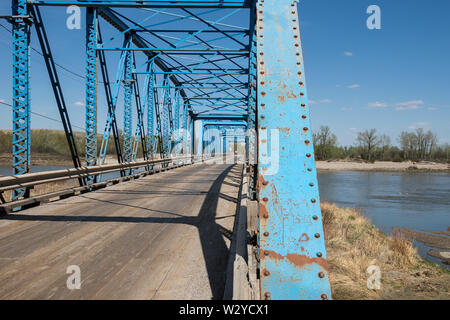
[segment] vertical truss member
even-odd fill
[[[147,66],[147,72],[150,72],[146,76],[144,85],[145,99],[144,98],[145,105],[144,105],[147,111],[147,128],[146,143],[148,152],[151,153],[153,159],[155,151],[155,141],[154,143],[155,137],[154,131],[155,99],[154,86],[155,77],[153,71],[154,66],[152,62],[152,64]],[[151,70],[151,72],[148,71]]]
[[[174,117],[174,129],[173,133],[174,141],[174,149],[175,157],[176,157],[180,156],[182,149],[182,144],[180,140],[181,135],[180,124],[180,114],[181,102],[181,98],[179,90],[175,90],[175,102],[173,105],[174,111],[173,109]]]
[[[92,166],[96,165],[97,157],[97,139],[96,135],[97,131],[97,56],[98,24],[97,8],[88,7],[86,11],[86,54],[87,52],[86,80],[86,153],[85,157],[87,166]],[[88,176],[88,183],[93,183],[97,178],[93,176]]]
[[[39,8],[38,6],[30,8],[33,14],[37,34],[48,73],[53,90],[58,109],[60,115],[69,149],[75,169],[82,166],[79,156],[68,112],[66,106],[64,97],[55,64],[46,32],[40,12]],[[84,178],[78,178],[80,186],[85,185],[86,182]]]
[[[258,193],[260,278],[261,297],[265,299],[331,299],[328,277],[324,236],[322,223],[318,188],[310,121],[296,1],[290,0],[267,0],[258,2],[257,9],[258,129]]]
[[[183,144],[182,145],[183,150],[182,151],[184,155],[187,155],[189,153],[188,138],[188,105],[185,101],[183,104],[182,123],[182,135],[183,133],[182,140]]]
[[[27,9],[27,0],[12,0],[13,23],[12,38],[13,43],[12,47],[13,51],[13,128],[12,133],[13,139],[12,143],[13,165],[13,176],[24,174],[30,172],[30,100],[29,73],[29,62],[30,26],[29,13]],[[22,197],[27,197],[29,194],[29,190],[25,188],[20,188],[13,191],[12,196],[12,200],[16,200]]]
[[[247,157],[249,165],[249,192],[248,194],[250,199],[256,200],[256,159],[257,145],[256,136],[257,118],[256,114],[257,110],[256,106],[257,102],[257,74],[256,39],[256,9],[255,7],[256,3],[254,0],[250,12],[250,39],[249,74],[248,99],[248,134],[246,138],[247,146]]]
[[[133,84],[133,78],[132,74],[133,64],[133,54],[131,50],[127,50],[125,54],[124,83],[124,109],[123,142],[123,156],[125,162],[132,162],[132,106]],[[131,35],[126,33],[126,48],[131,48]]]
[[[117,132],[117,140],[116,144],[119,148],[121,155],[118,158],[120,164],[123,160],[123,155],[120,143],[120,139],[117,126],[116,115],[116,109],[120,87],[124,74],[125,58],[126,60],[127,51],[122,51],[120,57],[113,89],[113,91],[110,95],[111,95],[111,103],[108,102],[108,114],[103,135],[102,142],[100,149],[99,160],[99,164],[103,164],[105,160],[107,152],[108,145],[110,134],[112,129],[114,135],[114,130],[118,131]],[[100,58],[101,66],[103,66],[104,55],[104,51],[100,50],[99,53]],[[123,47],[127,47],[128,40],[125,36]],[[108,99],[109,94],[107,89],[106,93],[107,99]]]
[[[99,59],[105,91],[105,94],[108,106],[108,113],[107,124],[103,138],[101,147],[100,152],[99,160],[99,164],[102,164],[105,158],[107,149],[107,144],[109,137],[109,133],[112,128],[118,163],[122,163],[123,161],[122,150],[120,142],[120,138],[115,114],[115,110],[117,98],[118,97],[113,95],[111,88],[107,66],[105,52],[101,50],[97,53],[99,54]],[[99,25],[99,43],[102,44],[103,43],[100,29]],[[117,90],[118,94],[119,85],[116,89],[117,79],[113,90]],[[125,172],[121,169],[121,176],[124,176]],[[118,69],[121,69],[120,64]],[[120,85],[120,78],[119,83]]]
[[[167,158],[170,156],[171,152],[172,143],[171,138],[171,134],[173,130],[172,107],[172,100],[170,95],[171,93],[170,89],[169,76],[165,75],[164,79],[163,90],[163,122],[162,130],[163,134],[163,139],[162,143],[163,147],[163,156]]]
[[[146,141],[146,137],[144,125],[144,113],[141,100],[139,87],[137,74],[133,73],[133,84],[137,114],[138,121],[135,133],[133,145],[133,151],[132,160],[135,162],[139,145],[139,138],[140,138],[143,157],[144,160],[148,160],[149,156]],[[136,69],[135,58],[133,52],[133,68]]]

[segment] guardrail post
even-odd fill
[[[257,13],[258,129],[258,187],[259,243],[261,298],[266,299],[331,299],[328,279],[324,236],[322,223],[309,113],[296,0],[266,0],[257,2]]]

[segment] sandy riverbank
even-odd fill
[[[319,171],[402,171],[413,172],[417,171],[432,172],[450,172],[450,165],[448,164],[431,162],[414,162],[408,161],[402,162],[380,161],[376,161],[375,163],[371,163],[352,161],[344,161],[334,160],[332,161],[316,161],[316,166]]]

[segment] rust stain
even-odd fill
[[[258,178],[257,183],[258,181],[258,186],[259,190],[265,189],[265,187],[266,187],[268,183],[261,174],[258,174]]]
[[[268,219],[268,211],[266,205],[260,202],[259,205],[260,217],[266,218],[267,217]]]
[[[306,242],[310,240],[308,239],[310,239],[306,233],[303,233],[301,237],[299,238],[299,242]]]
[[[290,128],[288,127],[283,128],[277,127],[278,130],[283,132],[287,134],[291,133],[290,132]]]
[[[283,96],[278,96],[278,100],[280,103],[284,103],[285,101],[285,97]]]
[[[268,257],[276,261],[281,261],[286,259],[297,268],[301,269],[302,268],[307,265],[317,264],[321,267],[326,271],[328,271],[328,267],[327,262],[324,258],[319,258],[317,257],[311,258],[305,255],[301,254],[288,254],[285,256],[282,255],[273,251],[268,250],[264,250],[270,254],[266,257]]]

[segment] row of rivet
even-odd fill
[[[271,298],[271,292],[265,292],[264,295],[265,299],[267,300]],[[321,271],[317,274],[319,278],[325,278],[325,273]],[[328,296],[324,293],[320,295],[322,300],[327,300]],[[264,273],[265,276],[269,276],[271,271],[265,270]],[[318,258],[322,257],[322,253],[317,251],[316,255]],[[320,238],[320,234],[315,232],[314,238]],[[302,88],[304,86],[304,82],[299,80],[299,84]],[[319,216],[313,215],[313,220],[317,221]],[[268,238],[269,232],[265,231],[263,235]],[[302,115],[302,119],[305,120],[307,119],[307,115]],[[305,144],[308,145],[310,144],[310,140],[305,140]],[[267,256],[269,255],[269,251],[264,251],[264,255]],[[268,202],[268,198],[264,197],[262,200],[265,202]],[[302,129],[306,132],[309,130],[307,126]],[[309,152],[306,155],[308,159],[312,156]],[[312,198],[311,201],[313,203],[317,203],[316,199]],[[298,49],[300,46],[297,42],[294,46]],[[297,74],[302,78],[302,73],[300,70]],[[297,51],[296,56],[300,58],[301,54]],[[294,32],[298,31],[295,25],[293,28]],[[294,37],[298,41],[299,36],[295,34]],[[267,185],[269,181],[265,181],[261,184]],[[301,61],[298,61],[296,65],[301,66]],[[301,104],[302,109],[306,107],[306,104]],[[300,95],[302,98],[305,94],[301,91]],[[269,218],[267,213],[263,217],[267,219]],[[261,114],[261,119],[264,120],[265,116]],[[291,14],[297,14],[294,9]],[[292,21],[295,23],[298,21],[294,18]],[[309,167],[307,170],[310,172],[313,170]],[[308,184],[312,187],[314,187],[314,183]],[[264,71],[261,71],[260,74],[264,76]],[[292,3],[291,6],[296,7],[295,3]],[[260,56],[262,56],[265,54],[261,51]],[[260,9],[259,13],[261,14],[264,12]],[[259,29],[261,30],[264,28],[260,25]],[[259,64],[264,65],[263,60]],[[264,85],[264,81],[261,81],[261,85]],[[260,128],[265,131],[266,127],[265,127]],[[264,46],[261,42],[259,46]],[[263,97],[266,92],[262,92]],[[263,35],[260,35],[260,38],[263,38]],[[264,107],[265,103],[260,106]],[[262,18],[258,20],[262,22]],[[260,2],[260,6],[263,6]],[[263,0],[261,2],[265,2]]]

